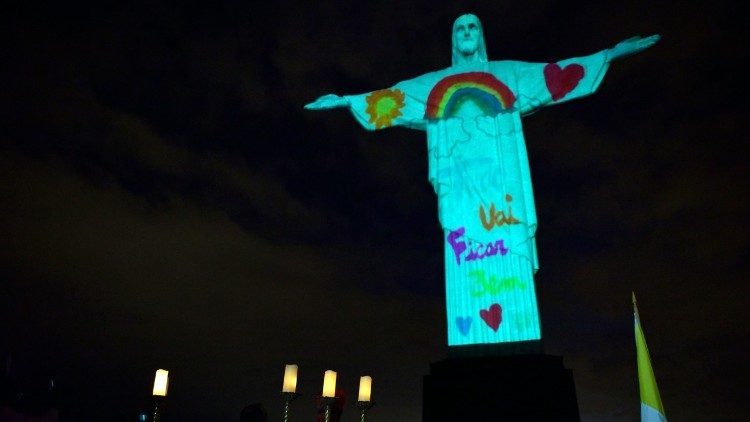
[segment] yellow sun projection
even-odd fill
[[[374,92],[370,95],[366,97],[367,105],[366,112],[370,115],[369,123],[374,124],[377,129],[391,126],[394,118],[402,115],[400,110],[404,105],[404,93],[398,89],[382,89]]]

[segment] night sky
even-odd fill
[[[750,420],[750,304],[748,167],[743,153],[749,128],[745,95],[747,46],[741,43],[746,20],[732,2],[489,1],[439,6],[433,1],[395,2],[219,1],[183,8],[128,2],[118,7],[34,7],[2,13],[0,189],[0,353],[13,356],[16,374],[30,379],[53,374],[62,395],[64,420],[135,420],[138,409],[147,408],[155,369],[170,369],[170,420],[236,421],[245,404],[262,401],[274,419],[280,418],[284,364],[299,364],[301,398],[292,405],[294,419],[312,421],[325,369],[334,369],[349,397],[343,420],[355,420],[358,377],[373,376],[373,421],[416,421],[421,419],[422,380],[431,363],[446,357],[442,243],[435,196],[428,182],[425,133],[401,128],[367,133],[346,110],[310,112],[303,105],[326,93],[352,94],[375,90],[450,65],[451,23],[458,15],[473,11],[483,22],[489,58],[547,62],[594,53],[635,35],[662,34],[662,41],[642,53],[613,63],[596,95],[542,110],[523,119],[539,218],[537,237],[541,269],[536,277],[545,352],[561,356],[574,374],[583,421],[632,421],[640,414],[630,291],[636,291],[642,322],[667,416],[674,421]]]

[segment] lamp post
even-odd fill
[[[325,422],[330,422],[331,406],[335,401],[335,393],[337,372],[330,370],[326,370],[324,377],[323,391],[321,401],[324,407],[324,418]]]
[[[156,371],[153,390],[154,405],[153,422],[160,422],[163,409],[165,405],[168,386],[169,379],[167,370],[160,369]]]
[[[371,401],[371,394],[372,378],[369,376],[362,376],[360,379],[359,392],[358,397],[357,406],[360,410],[360,422],[365,422],[367,413],[370,408],[374,406],[375,403]]]
[[[296,392],[297,376],[298,367],[295,363],[286,365],[282,390],[282,398],[284,402],[283,419],[284,422],[289,422],[289,411],[291,402],[300,396],[300,394]]]

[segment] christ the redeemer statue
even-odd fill
[[[658,41],[659,35],[632,38],[592,55],[564,60],[554,63],[530,63],[515,61],[488,61],[481,23],[475,15],[467,14],[456,19],[453,26],[453,58],[451,67],[397,83],[392,87],[358,95],[325,95],[304,107],[313,110],[347,107],[365,129],[372,130],[398,125],[426,131],[430,181],[438,197],[439,218],[444,234],[448,346],[541,340],[540,322],[533,277],[538,268],[535,240],[537,221],[527,154],[522,129],[521,116],[543,107],[592,94],[597,89],[611,61],[644,50]]]

